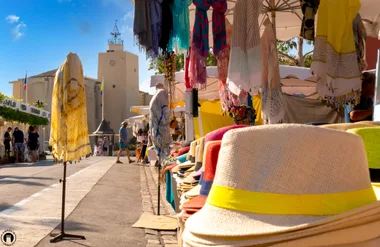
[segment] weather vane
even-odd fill
[[[112,38],[108,40],[109,44],[123,44],[123,40],[118,36],[121,36],[121,32],[120,34],[117,24],[117,20],[115,20],[115,23],[114,28],[112,32],[110,34]]]

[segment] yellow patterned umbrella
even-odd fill
[[[73,53],[69,53],[66,59],[57,72],[55,77],[52,100],[51,123],[50,145],[52,146],[52,152],[54,157],[59,161],[63,161],[63,179],[59,180],[62,182],[62,198],[61,233],[49,241],[55,243],[67,239],[85,239],[84,236],[69,234],[65,233],[65,208],[66,186],[66,173],[67,161],[75,161],[91,153],[91,149],[88,134],[88,130],[85,91],[83,71],[82,65],[78,56]]]
[[[65,61],[58,70],[56,74],[54,85],[52,101],[51,126],[50,144],[52,147],[52,152],[55,158],[64,162],[77,160],[91,153],[91,148],[88,135],[88,130],[84,81],[83,70],[81,62],[78,56],[73,53],[69,53]]]

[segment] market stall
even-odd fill
[[[179,214],[182,246],[310,246],[310,242],[319,246],[364,244],[379,243],[380,234],[374,232],[380,220],[374,212],[380,207],[377,201],[380,194],[373,175],[380,170],[380,162],[376,160],[374,136],[380,136],[380,129],[375,122],[347,125],[344,131],[332,123],[344,122],[342,111],[347,106],[355,108],[371,94],[368,84],[372,85],[370,79],[364,82],[365,60],[363,55],[365,35],[374,36],[380,6],[373,0],[357,0],[343,1],[231,0],[211,1],[193,0],[192,4],[178,1],[150,2],[152,8],[148,12],[149,1],[135,1],[134,33],[141,48],[153,59],[162,54],[164,75],[151,77],[152,87],[159,82],[163,85],[158,94],[167,97],[160,114],[155,114],[156,121],[173,109],[172,103],[185,102],[187,136],[196,136],[194,141],[171,147],[170,154],[166,159],[160,156],[159,169],[163,166],[167,188],[166,199]],[[299,73],[282,72],[278,57],[277,40],[287,40],[297,36],[313,41],[315,45],[311,69],[300,69]],[[176,73],[175,56],[179,53],[186,54],[183,72]],[[217,67],[205,67],[211,50],[216,61]],[[349,232],[354,225],[361,234],[354,238]],[[346,178],[359,178],[347,188]],[[371,229],[374,234],[364,236],[365,229]],[[342,229],[350,238],[339,237]],[[251,126],[257,124],[257,117],[265,126]],[[364,220],[358,215],[364,215],[374,221]],[[368,176],[369,168],[372,182]],[[153,35],[148,39],[147,33]]]

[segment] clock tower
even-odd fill
[[[98,80],[101,81],[104,79],[104,111],[105,119],[110,122],[110,127],[117,133],[120,127],[121,122],[134,115],[130,111],[130,107],[133,106],[140,105],[139,98],[138,56],[124,50],[123,40],[120,38],[121,34],[118,29],[117,22],[116,20],[113,31],[110,33],[111,37],[108,41],[108,48],[106,52],[99,53],[98,58]],[[129,139],[133,136],[129,133]]]

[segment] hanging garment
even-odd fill
[[[150,0],[140,0],[135,2],[134,23],[134,27],[133,29],[134,35],[139,46],[141,50],[143,50],[148,54],[152,51],[153,45],[152,28],[152,24],[150,4]]]
[[[264,22],[265,29],[261,38],[262,54],[263,63],[262,80],[262,112],[263,120],[265,124],[274,124],[281,123],[285,114],[282,96],[280,72],[279,68],[278,57],[276,42],[273,26],[268,17]]]
[[[51,123],[50,144],[52,147],[53,156],[60,161],[75,161],[91,153],[91,149],[88,134],[88,130],[86,106],[86,101],[84,81],[83,70],[81,62],[76,54],[69,53],[66,60],[61,66],[57,72],[55,77],[52,100]]]
[[[170,42],[169,46],[169,50],[174,50],[177,45],[177,53],[183,54],[189,49],[190,45],[190,34],[189,11],[189,7],[193,0],[174,0],[171,6],[173,17],[173,36]]]
[[[212,19],[212,25],[214,47],[213,48],[214,56],[218,56],[219,52],[223,50],[226,46],[226,38],[225,15],[227,8],[227,0],[193,0],[193,3],[196,7],[195,20],[192,37],[190,61],[190,83],[194,89],[199,83],[203,89],[206,85],[207,80],[206,59],[209,53],[209,24],[207,12],[211,6],[213,8]]]
[[[168,51],[169,45],[170,40],[173,34],[173,16],[171,8],[172,3],[173,5],[173,0],[163,0],[162,3],[162,12],[161,35],[159,43],[159,47],[164,51]]]
[[[359,103],[361,87],[361,74],[358,63],[353,30],[353,22],[360,9],[360,0],[321,0],[318,13],[317,33],[311,69],[315,75],[319,77],[317,86],[317,90],[320,96],[327,100],[328,104],[335,109],[343,107],[346,103],[355,105]]]
[[[170,116],[169,107],[168,93],[164,89],[160,89],[152,98],[150,104],[150,128],[153,144],[157,148],[159,157],[161,163],[165,158],[169,156],[170,152],[170,148],[169,146],[171,142],[169,120]]]
[[[191,48],[189,48],[185,58],[185,86],[187,90],[191,89],[192,88],[190,80],[189,72],[190,60]]]
[[[303,17],[300,36],[305,39],[308,40],[314,40],[315,34],[315,16],[318,10],[318,5],[319,7],[320,0],[300,0],[301,6],[302,11],[304,16]]]
[[[355,46],[357,55],[357,60],[359,65],[359,69],[362,73],[365,70],[368,65],[365,59],[365,41],[367,36],[363,21],[360,15],[361,14],[357,14],[354,20],[353,25],[353,29],[355,42]]]
[[[150,4],[151,12],[150,10],[151,15],[152,31],[152,50],[151,54],[152,58],[157,58],[159,54],[159,43],[161,35],[161,31],[162,13],[162,0],[150,0]]]
[[[258,18],[262,7],[262,0],[238,0],[235,6],[233,24],[232,39],[229,69],[227,83],[230,91],[236,95],[240,95],[242,89],[253,95],[257,94],[261,83],[262,59],[260,44],[260,30]]]

